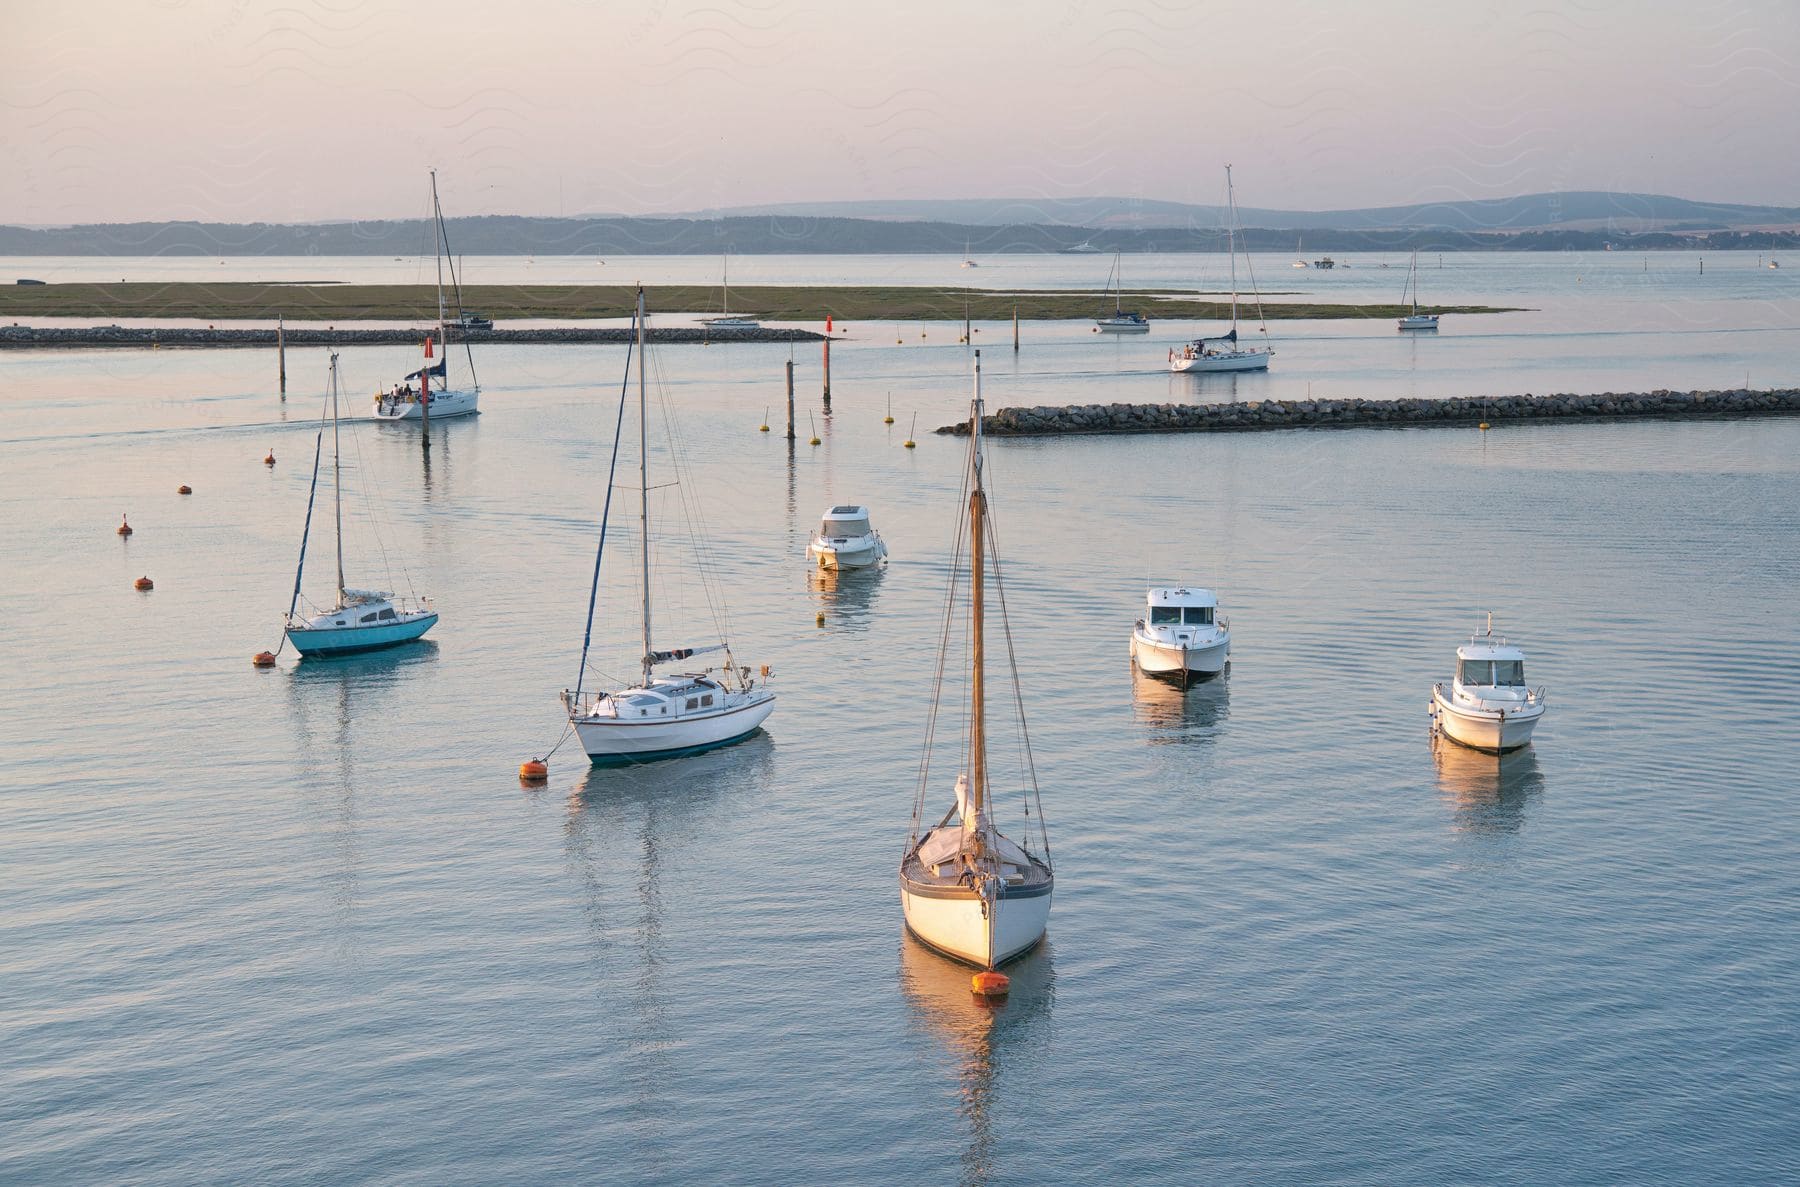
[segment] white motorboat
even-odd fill
[[[1398,319],[1397,328],[1401,331],[1436,331],[1439,327],[1439,314],[1419,314],[1417,280],[1417,252],[1412,253],[1407,284],[1403,290],[1402,303],[1406,301],[1410,291],[1412,313]]]
[[[446,330],[451,324],[461,329],[492,329],[492,321],[461,309],[460,281],[455,259],[450,252],[433,170],[430,174],[437,278],[437,299],[438,309],[436,341],[443,346],[445,357],[433,363],[433,337],[426,335],[421,369],[406,376],[402,382],[374,396],[373,418],[383,421],[417,421],[428,425],[431,418],[442,419],[478,413],[479,391],[471,349],[464,339],[469,373],[468,386],[450,387],[447,373],[449,346]],[[453,321],[449,318],[444,283],[446,259],[458,313]]]
[[[740,331],[761,329],[760,322],[755,318],[744,314],[732,315],[729,310],[729,291],[728,254],[722,265],[722,315],[702,319],[702,324],[710,331]]]
[[[1217,614],[1218,601],[1214,591],[1196,587],[1149,589],[1146,616],[1137,620],[1132,630],[1130,652],[1138,667],[1145,673],[1178,677],[1184,682],[1210,679],[1224,672],[1230,660],[1229,620]]]
[[[1007,656],[1013,655],[1001,569],[995,554],[982,468],[980,362],[977,351],[971,416],[968,501],[958,525],[957,561],[968,558],[967,633],[946,613],[930,721],[935,724],[942,699],[942,683],[950,650],[968,643],[969,706],[966,729],[960,730],[966,763],[955,780],[954,803],[941,818],[925,809],[931,783],[931,726],[920,773],[912,829],[899,869],[901,900],[906,924],[916,937],[941,952],[989,971],[1031,949],[1044,937],[1052,901],[1053,877],[1020,696],[1014,698],[1020,709],[1021,776],[1027,779],[1022,844],[1002,835],[993,817],[994,798],[988,754],[985,654],[986,583],[991,575],[999,599]],[[952,571],[949,605],[959,605],[960,563]],[[1019,689],[1016,669],[1012,674],[1014,692]]]
[[[1120,265],[1121,255],[1115,252],[1115,260],[1108,282],[1108,288],[1113,291],[1115,298],[1115,311],[1110,315],[1103,315],[1095,319],[1097,330],[1109,333],[1147,333],[1151,327],[1151,322],[1139,312],[1122,310],[1122,271]]]
[[[820,527],[813,535],[808,547],[809,554],[820,568],[852,569],[869,567],[885,562],[888,553],[885,543],[871,525],[869,508],[859,505],[840,505],[828,508],[822,518]]]
[[[1231,270],[1231,325],[1227,333],[1197,338],[1177,350],[1169,350],[1169,367],[1172,372],[1231,372],[1267,370],[1274,351],[1268,347],[1245,347],[1238,344],[1238,285],[1236,268],[1238,220],[1231,166],[1226,165],[1228,196],[1228,252]],[[1267,329],[1249,255],[1246,250],[1245,260],[1257,306],[1261,333],[1266,337]]]
[[[651,552],[645,348],[647,337],[644,291],[638,288],[634,348],[637,357],[641,627],[641,678],[636,684],[603,692],[585,688],[613,485],[626,427],[625,419],[633,350],[628,349],[603,506],[586,629],[577,684],[561,696],[569,721],[593,764],[639,762],[698,753],[745,739],[757,731],[776,706],[774,694],[765,684],[770,670],[764,665],[759,680],[748,666],[738,666],[724,637],[712,645],[658,649],[652,646]],[[657,667],[706,653],[721,653],[722,665],[658,677]],[[703,569],[693,574],[692,584],[717,608],[723,598]],[[668,450],[679,481],[682,468],[674,440]],[[714,613],[714,622],[724,622],[723,614]]]
[[[317,609],[306,615],[299,614],[304,566],[322,459],[323,419],[316,439],[315,458],[292,600],[286,620],[285,637],[302,656],[342,655],[384,648],[420,639],[439,619],[427,599],[399,599],[386,592],[346,588],[344,563],[342,477],[340,445],[338,354],[330,355],[329,409],[333,438],[333,481],[337,566],[335,602],[329,609]]]
[[[1524,675],[1524,652],[1505,638],[1493,635],[1491,613],[1485,634],[1472,635],[1468,643],[1457,648],[1457,671],[1451,682],[1434,684],[1429,710],[1435,731],[1462,745],[1487,752],[1502,753],[1529,745],[1533,732],[1546,711],[1546,689],[1527,687]]]

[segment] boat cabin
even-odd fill
[[[1524,651],[1503,641],[1488,641],[1484,639],[1457,647],[1458,664],[1456,683],[1466,687],[1524,688]]]
[[[344,605],[338,609],[318,615],[305,623],[311,629],[369,627],[393,623],[400,617],[387,594],[375,591],[345,589],[343,599]]]
[[[1148,590],[1146,623],[1151,626],[1215,626],[1217,599],[1213,591],[1206,589],[1166,588]]]
[[[595,716],[609,716],[627,719],[709,714],[724,704],[725,689],[720,683],[707,676],[681,676],[664,679],[655,679],[647,686],[628,689],[612,694],[603,694],[594,701],[591,712]]]
[[[832,506],[824,513],[818,533],[819,537],[829,540],[840,541],[867,535],[872,531],[868,507],[859,505]]]

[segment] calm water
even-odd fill
[[[484,351],[485,415],[434,427],[428,461],[416,432],[362,425],[347,446],[351,575],[431,593],[445,616],[427,645],[366,659],[251,669],[250,653],[275,644],[292,577],[325,356],[293,351],[285,406],[265,352],[70,352],[0,358],[0,641],[0,1180],[25,1183],[628,1182],[1760,1182],[1798,1173],[1800,827],[1792,808],[1800,703],[1778,677],[1800,663],[1788,609],[1800,569],[1800,421],[996,442],[993,493],[1060,886],[1047,946],[1018,969],[1014,999],[996,1014],[972,1005],[965,974],[904,939],[896,897],[962,452],[928,429],[959,414],[968,363],[945,326],[920,343],[863,335],[834,358],[836,411],[798,451],[754,427],[779,398],[784,346],[672,348],[660,354],[745,663],[773,662],[782,699],[766,734],[732,750],[637,770],[591,772],[565,746],[543,791],[520,791],[514,769],[559,736],[557,691],[573,680],[620,361],[616,347]],[[1526,647],[1553,706],[1532,750],[1502,762],[1430,745],[1427,689],[1487,609]],[[1098,343],[1073,330],[988,355],[993,404],[1181,396],[1155,368],[1166,342]],[[1237,634],[1230,680],[1182,694],[1132,677],[1125,639],[1148,582],[1217,584]],[[1528,332],[1475,349],[1447,329],[1432,343],[1331,329],[1324,383],[1385,359],[1361,395],[1496,380],[1560,347]],[[801,553],[818,511],[837,500],[869,500],[894,556],[885,574],[821,587]],[[1789,383],[1795,339],[1775,309],[1761,334],[1631,338],[1691,374],[1758,367]],[[1606,345],[1636,327],[1594,313],[1557,388],[1685,385]],[[343,352],[348,389],[370,393],[410,359],[401,347]],[[705,617],[683,568],[656,573],[669,631]],[[599,633],[613,662],[633,628],[621,591],[608,592]],[[1299,348],[1281,355],[1271,385],[1306,383]],[[819,411],[812,350],[801,351],[802,407]],[[1714,305],[1670,317],[1733,322]],[[915,409],[919,449],[899,448]]]

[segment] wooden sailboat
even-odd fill
[[[433,363],[433,339],[428,335],[424,345],[422,369],[406,375],[403,382],[375,395],[373,418],[385,421],[419,421],[428,426],[430,421],[478,413],[479,385],[475,373],[471,348],[464,342],[469,374],[467,386],[450,387],[448,376],[449,345],[446,331],[449,324],[444,277],[446,259],[450,264],[450,279],[457,309],[456,325],[462,329],[493,328],[490,321],[462,310],[457,265],[450,253],[446,229],[437,192],[434,169],[430,173],[437,283],[437,321],[436,342],[442,345],[445,357]]]
[[[397,599],[388,592],[347,588],[345,579],[339,410],[340,406],[338,354],[330,355],[330,418],[333,437],[333,485],[337,566],[335,603],[330,609],[304,617],[298,613],[312,512],[315,504],[322,457],[323,420],[316,440],[315,460],[292,599],[286,621],[285,635],[301,655],[334,655],[368,651],[413,641],[424,635],[439,618],[427,599]]]
[[[935,825],[929,825],[924,812],[930,777],[930,731],[910,835],[898,873],[906,925],[921,941],[944,953],[989,971],[1036,946],[1045,933],[1052,900],[1053,877],[1035,779],[1032,773],[1026,824],[1019,843],[1002,835],[994,820],[987,733],[986,676],[986,599],[990,555],[1009,661],[1013,652],[983,476],[980,352],[975,353],[966,514],[969,606],[970,704],[965,768],[956,778],[954,803]],[[942,691],[942,678],[952,639],[961,640],[947,613],[932,713],[933,722]],[[1020,722],[1026,770],[1032,769],[1020,700]],[[959,574],[953,566],[951,604]],[[964,537],[959,523],[959,554]]]

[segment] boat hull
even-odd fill
[[[1110,319],[1099,319],[1096,323],[1097,329],[1104,333],[1148,333],[1151,327],[1147,321],[1141,322],[1117,321]]]
[[[772,693],[755,690],[749,702],[730,706],[716,713],[665,718],[634,719],[591,716],[571,717],[571,723],[591,761],[599,765],[646,762],[699,753],[741,741],[756,732],[774,709],[775,699]]]
[[[1399,331],[1436,331],[1439,327],[1439,317],[1434,315],[1416,315],[1400,318],[1397,324]]]
[[[1522,748],[1531,742],[1533,733],[1546,710],[1542,704],[1523,705],[1513,710],[1491,710],[1456,704],[1445,696],[1440,686],[1433,691],[1431,715],[1438,731],[1445,737],[1463,746],[1492,753],[1504,753]]]
[[[430,417],[435,420],[475,414],[478,410],[478,389],[433,392],[430,402]],[[380,421],[422,421],[424,417],[423,405],[415,399],[394,399],[388,396],[377,396],[374,406],[373,418]]]
[[[401,645],[421,638],[439,619],[434,611],[405,620],[374,625],[319,628],[288,628],[286,632],[288,639],[302,656],[346,655]]]
[[[1134,633],[1131,640],[1131,653],[1140,670],[1148,674],[1171,675],[1200,680],[1214,678],[1223,672],[1229,660],[1229,635],[1214,642],[1192,646],[1170,645],[1147,640]]]
[[[1173,372],[1190,373],[1239,372],[1268,370],[1272,351],[1235,351],[1205,355],[1197,355],[1191,358],[1176,355],[1171,359],[1170,367]]]
[[[990,931],[982,899],[966,887],[946,888],[913,884],[902,875],[901,896],[906,924],[913,935],[939,952],[978,967],[993,968],[1019,956],[1036,946],[1045,935],[1052,901],[1053,884],[1047,882],[1023,895],[1010,887],[995,904],[994,924]]]
[[[886,556],[886,548],[878,541],[858,547],[842,549],[816,543],[808,546],[814,556],[818,567],[830,569],[849,569],[866,568],[879,564]]]

